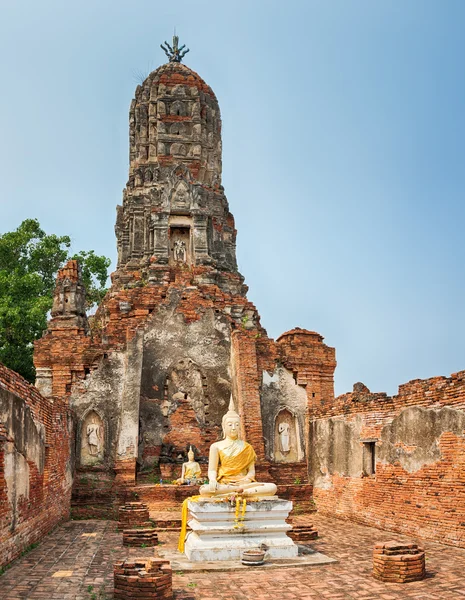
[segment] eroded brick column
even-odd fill
[[[241,330],[233,330],[232,335],[232,370],[235,383],[235,398],[238,406],[236,407],[241,417],[244,438],[252,445],[257,455],[257,464],[265,462],[265,457],[260,400],[260,380],[257,361],[256,341],[252,333]]]
[[[123,534],[123,545],[135,547],[156,546],[158,543],[158,537],[152,523],[149,519],[149,511],[147,505],[141,502],[129,502],[119,507],[118,514],[118,529],[122,530]]]
[[[150,527],[144,528],[125,529],[123,532],[123,546],[136,547],[153,547],[158,545],[158,536],[154,528]]]
[[[172,593],[172,571],[169,561],[158,559],[134,559],[127,560],[114,564],[114,600],[171,600],[173,596]]]
[[[129,502],[119,507],[118,514],[118,529],[122,530],[130,528],[141,527],[147,527],[150,525],[149,516],[149,510],[147,505],[141,502]]]
[[[373,576],[377,579],[386,582],[403,583],[420,580],[425,577],[425,550],[414,543],[408,544],[393,541],[389,542],[375,544],[373,554]]]
[[[292,530],[287,532],[287,535],[296,543],[304,543],[318,538],[318,532],[310,521],[305,523],[304,524],[300,518],[298,522],[294,522],[294,518],[288,518],[287,522],[292,525]]]

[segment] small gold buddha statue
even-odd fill
[[[276,484],[270,483],[263,483],[255,481],[255,462],[257,457],[251,445],[240,438],[240,418],[235,410],[233,401],[231,396],[229,409],[222,419],[222,424],[224,439],[211,445],[209,455],[208,475],[209,483],[200,487],[200,495],[206,497],[213,496],[217,497],[236,493],[245,496],[274,496],[277,490]]]
[[[198,462],[194,461],[195,454],[190,445],[188,453],[188,462],[183,463],[182,468],[181,477],[175,481],[175,484],[181,485],[186,484],[189,482],[195,482],[201,478],[201,468]]]

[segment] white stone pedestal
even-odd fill
[[[192,531],[188,533],[185,544],[185,553],[190,561],[197,562],[201,561],[232,560],[237,560],[241,558],[241,554],[244,549],[257,548],[266,543],[268,556],[275,558],[292,558],[298,556],[298,547],[285,533],[293,527],[285,521],[292,508],[292,502],[274,496],[254,502],[247,502],[245,517],[242,522],[243,527],[235,528],[235,507],[226,502],[216,502],[209,499],[192,502],[188,501],[189,517],[188,524]]]

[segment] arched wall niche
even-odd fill
[[[186,357],[177,361],[172,365],[167,378],[167,395],[170,400],[174,402],[174,406],[178,406],[181,399],[189,400],[189,404],[195,412],[195,416],[200,426],[204,426],[206,419],[206,410],[208,410],[208,395],[206,389],[206,382],[205,377],[200,368],[192,359]]]
[[[293,373],[282,365],[277,365],[273,372],[263,371],[262,378],[262,386],[260,398],[264,440],[266,457],[272,462],[283,463],[301,462],[305,460],[306,450],[305,425],[307,402],[307,394],[305,389],[296,383]],[[289,449],[284,449],[283,445]]]
[[[77,429],[77,454],[80,466],[94,466],[104,463],[106,456],[106,448],[108,437],[108,431],[104,420],[95,407],[91,407],[82,416]]]
[[[301,444],[301,435],[299,421],[296,414],[288,407],[282,407],[276,415],[274,423],[274,451],[273,453],[275,462],[287,462],[291,463],[298,462],[304,459],[304,455]]]

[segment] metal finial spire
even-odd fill
[[[188,48],[184,50],[185,44],[180,47],[178,45],[179,41],[179,37],[174,33],[173,37],[172,46],[165,41],[163,45],[162,43],[160,46],[168,57],[170,62],[176,62],[180,63],[185,55],[189,52]]]

